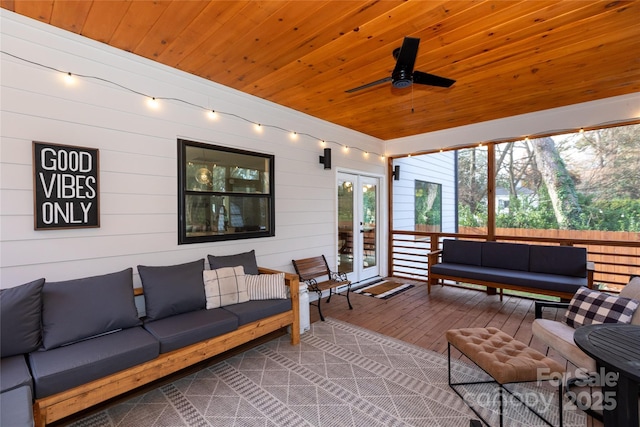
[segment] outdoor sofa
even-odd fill
[[[52,283],[42,279],[4,290],[0,293],[1,332],[0,389],[1,417],[0,424],[14,427],[34,425],[43,426],[156,380],[284,327],[289,327],[292,345],[299,344],[299,283],[297,275],[256,267],[255,252],[223,257],[208,256],[210,268],[205,270],[205,259],[177,265],[163,266],[138,266],[143,288],[134,292],[132,268],[108,274]],[[135,302],[135,295],[144,293],[145,314],[140,318]]]
[[[430,294],[431,286],[442,280],[449,280],[487,286],[487,288],[499,288],[502,300],[502,289],[508,289],[560,297],[569,300],[581,286],[593,288],[593,264],[588,262],[586,249],[572,246],[553,246],[466,240],[445,239],[441,250],[428,253],[428,290]]]

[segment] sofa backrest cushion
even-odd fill
[[[204,258],[190,263],[167,266],[138,266],[144,292],[146,315],[146,321],[157,320],[174,315],[205,308],[206,302],[203,277],[204,265]]]
[[[532,245],[530,248],[530,271],[533,272],[569,276],[578,277],[587,277],[587,252],[585,248],[572,247],[566,246],[548,246]]]
[[[95,336],[121,329],[129,328],[142,324],[135,305],[133,289],[132,267],[119,272],[59,282],[45,282],[42,292],[42,308],[43,346],[47,350]]]
[[[45,280],[42,278],[19,286],[0,290],[0,352],[2,358],[30,352],[40,347],[41,341],[41,293]]]
[[[480,266],[482,259],[482,242],[463,240],[445,239],[443,242],[442,262]]]
[[[255,253],[255,249],[251,251],[232,255],[220,256],[208,255],[208,260],[211,270],[227,267],[243,266],[245,274],[255,275],[259,274]]]
[[[622,297],[629,298],[635,300],[640,301],[640,276],[632,277],[628,284],[621,290],[620,295]],[[634,314],[631,321],[631,324],[640,325],[640,308]]]
[[[482,242],[482,266],[487,267],[523,271],[528,271],[529,267],[529,245],[523,244],[491,242]]]

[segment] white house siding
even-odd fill
[[[0,287],[7,288],[41,277],[56,281],[107,273],[133,267],[137,286],[137,265],[166,265],[192,261],[210,254],[225,255],[256,249],[259,265],[292,272],[291,259],[322,254],[335,264],[336,232],[336,171],[341,168],[384,176],[386,163],[374,155],[365,157],[361,151],[351,149],[347,154],[333,144],[333,169],[326,172],[317,160],[322,150],[317,140],[304,136],[292,141],[286,132],[270,128],[257,135],[250,123],[224,115],[211,122],[202,110],[180,102],[162,101],[159,110],[149,110],[144,97],[99,80],[78,78],[72,87],[63,82],[63,74],[1,54],[0,125]],[[236,114],[254,122],[278,126],[381,154],[385,146],[382,141],[239,92],[4,10],[0,10],[1,49],[31,61],[73,73],[101,77],[151,96],[176,98],[217,110]],[[184,245],[177,245],[177,142],[180,138],[267,153],[275,155],[275,183],[276,237]],[[35,231],[33,225],[33,190],[32,140],[100,149],[100,228]]]
[[[446,152],[427,155],[397,158],[393,160],[394,166],[400,165],[400,181],[393,181],[393,229],[398,230],[415,230],[415,179],[442,185],[442,232],[455,232],[455,155],[453,151]]]

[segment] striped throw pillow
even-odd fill
[[[616,323],[630,323],[634,313],[637,309],[639,305],[638,301],[631,299],[612,295],[589,289],[585,287],[581,287],[576,293],[572,299],[566,312],[565,320],[568,325],[574,328],[591,324]]]
[[[275,274],[245,275],[249,297],[250,300],[286,299],[287,299],[287,287],[284,280],[284,273],[279,273]]]

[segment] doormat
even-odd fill
[[[391,297],[414,287],[414,285],[410,284],[405,284],[392,281],[388,281],[378,282],[378,283],[355,290],[354,293],[358,293],[363,295],[370,296],[381,299],[387,299]]]

